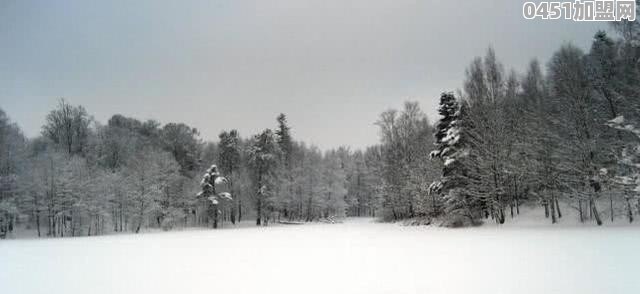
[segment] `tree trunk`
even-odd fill
[[[578,204],[579,204],[578,206],[580,222],[583,223],[584,223],[584,216],[582,204],[582,200],[578,200]]]
[[[313,219],[311,219],[312,209],[312,200],[311,195],[308,200],[306,217],[306,221],[309,222]]]
[[[119,231],[122,232],[123,230],[123,211],[124,211],[123,207],[123,203],[121,201],[120,205],[119,220],[120,224]]]
[[[543,202],[543,206],[545,211],[545,218],[549,218],[549,206],[547,201],[546,200]]]
[[[118,232],[118,213],[116,208],[114,207],[112,212],[112,216],[113,224],[114,225],[113,230],[114,232]]]
[[[51,218],[51,222],[53,237],[57,237],[57,232],[56,221],[57,221],[55,216],[52,215]]]
[[[219,219],[218,210],[218,206],[219,205],[215,204],[213,206],[214,213],[213,211],[213,228],[216,229],[217,229],[218,225],[218,217]]]
[[[76,217],[73,217],[73,212],[72,212],[71,229],[71,236],[74,237],[75,235],[75,226],[76,220],[75,222]]]
[[[229,215],[231,223],[234,225],[235,225],[236,220],[235,209],[232,204],[232,207],[230,209],[230,215]]]
[[[610,217],[612,224],[614,221],[614,216],[613,201],[613,197],[611,192],[609,193],[610,207]]]
[[[550,211],[552,222],[552,224],[555,224],[557,222],[556,215],[556,205],[554,200],[552,198],[551,200],[550,207]]]
[[[512,200],[509,204],[510,208],[510,213],[512,220],[514,217],[514,204]]]
[[[439,214],[437,206],[436,198],[435,193],[432,193],[432,215],[434,216],[438,216]],[[358,211],[358,216],[360,216],[360,211]]]
[[[38,210],[36,213],[36,224],[38,237],[41,237],[40,222],[40,214]]]
[[[52,222],[53,222],[52,218],[52,214],[49,208],[47,218],[47,236],[53,236],[53,232],[52,227],[53,227]]]
[[[562,215],[558,199],[557,195],[554,195],[556,194],[552,192],[553,197],[555,202],[556,209],[558,218],[562,218]]]
[[[520,198],[521,194],[519,192],[518,194],[518,189],[516,189],[516,214],[520,215],[519,214],[520,212],[519,208],[520,204]]]
[[[625,197],[627,205],[628,213],[629,224],[633,222],[633,213],[632,209],[631,204],[628,197]]]
[[[144,204],[143,200],[139,201],[141,202],[139,214],[139,219],[135,232],[136,234],[139,233],[140,228],[143,221],[144,215]]]
[[[602,221],[601,220],[597,209],[596,204],[594,199],[591,199],[590,202],[591,210],[598,226],[600,226],[602,225]]]
[[[258,194],[257,207],[257,212],[256,221],[256,225],[259,226],[261,225],[262,205],[261,200],[261,196],[259,195]]]

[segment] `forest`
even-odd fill
[[[334,222],[344,217],[374,217],[384,221],[407,221],[451,227],[472,226],[487,223],[502,224],[517,217],[523,207],[538,209],[552,223],[568,215],[565,210],[573,210],[581,222],[599,224],[621,220],[632,223],[640,214],[640,27],[637,22],[617,22],[611,35],[603,31],[597,32],[587,53],[572,44],[563,44],[544,65],[535,58],[522,74],[503,65],[492,48],[470,62],[460,89],[440,95],[439,118],[427,118],[417,102],[406,102],[403,108],[383,111],[375,123],[379,129],[380,143],[360,151],[344,147],[324,151],[294,138],[295,122],[290,124],[285,114],[274,114],[274,124],[258,134],[241,134],[236,130],[221,131],[216,142],[203,141],[197,129],[183,123],[162,123],[114,114],[106,123],[95,120],[89,110],[61,99],[55,109],[49,111],[39,137],[27,138],[6,112],[0,110],[0,237],[7,238],[21,230],[37,237],[89,236],[154,229],[168,230],[192,227],[227,228],[247,219],[262,227],[274,223]]]

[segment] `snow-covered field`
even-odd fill
[[[341,224],[284,225],[271,227],[192,231],[41,240],[12,240],[0,242],[0,293],[155,293],[323,293],[569,293],[640,293],[639,267],[640,263],[640,230],[636,227],[552,226],[506,226],[501,228],[491,225],[468,229],[446,229],[430,227],[407,227],[396,224],[373,223],[371,219],[350,219]]]

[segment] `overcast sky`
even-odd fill
[[[483,55],[489,45],[493,46],[504,65],[521,71],[533,56],[545,63],[554,51],[566,41],[588,50],[593,33],[606,24],[563,21],[525,21],[522,16],[522,0],[418,1],[330,0],[118,1],[54,1],[0,0],[0,105],[28,136],[37,136],[47,112],[54,108],[59,97],[84,106],[98,121],[105,122],[116,113],[143,119],[153,118],[163,122],[183,122],[198,128],[204,139],[216,139],[220,130],[236,128],[246,137],[275,124],[275,118],[281,111],[288,115],[295,137],[324,148],[346,145],[358,148],[377,143],[379,137],[374,123],[379,113],[386,109],[400,107],[405,100],[418,100],[433,122],[440,92],[460,88],[465,68],[474,56]]]

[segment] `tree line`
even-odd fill
[[[376,207],[372,194],[376,180],[373,174],[375,164],[370,161],[378,160],[376,149],[363,152],[340,148],[323,152],[317,148],[294,140],[285,114],[278,115],[275,129],[267,129],[249,138],[242,138],[237,130],[222,131],[217,142],[206,142],[200,139],[198,130],[182,123],[161,124],[153,120],[142,121],[120,115],[113,115],[104,126],[95,121],[85,108],[60,100],[58,106],[48,114],[40,136],[28,139],[14,122],[0,109],[0,230],[4,236],[21,227],[39,236],[59,237],[103,234],[117,232],[138,232],[142,229],[165,229],[192,227],[217,227],[253,218],[259,226],[271,222],[330,221],[347,215],[375,215]],[[210,173],[212,163],[227,180],[216,188],[228,196],[212,205],[210,200],[197,197],[201,187],[202,174]]]
[[[521,206],[536,207],[554,224],[567,213],[566,209],[575,213],[581,222],[593,221],[600,226],[606,219],[625,218],[631,223],[640,212],[640,150],[637,128],[640,122],[640,26],[637,21],[616,23],[613,27],[620,35],[614,39],[602,30],[596,33],[588,53],[570,44],[566,44],[556,51],[543,69],[539,61],[532,60],[524,74],[506,70],[491,47],[484,56],[475,58],[468,67],[460,91],[442,93],[438,110],[442,118],[431,128],[416,104],[408,103],[402,112],[388,111],[382,114],[378,123],[382,136],[381,144],[383,159],[382,210],[387,220],[422,218],[449,226],[477,225],[487,220],[500,224],[519,215]]]

